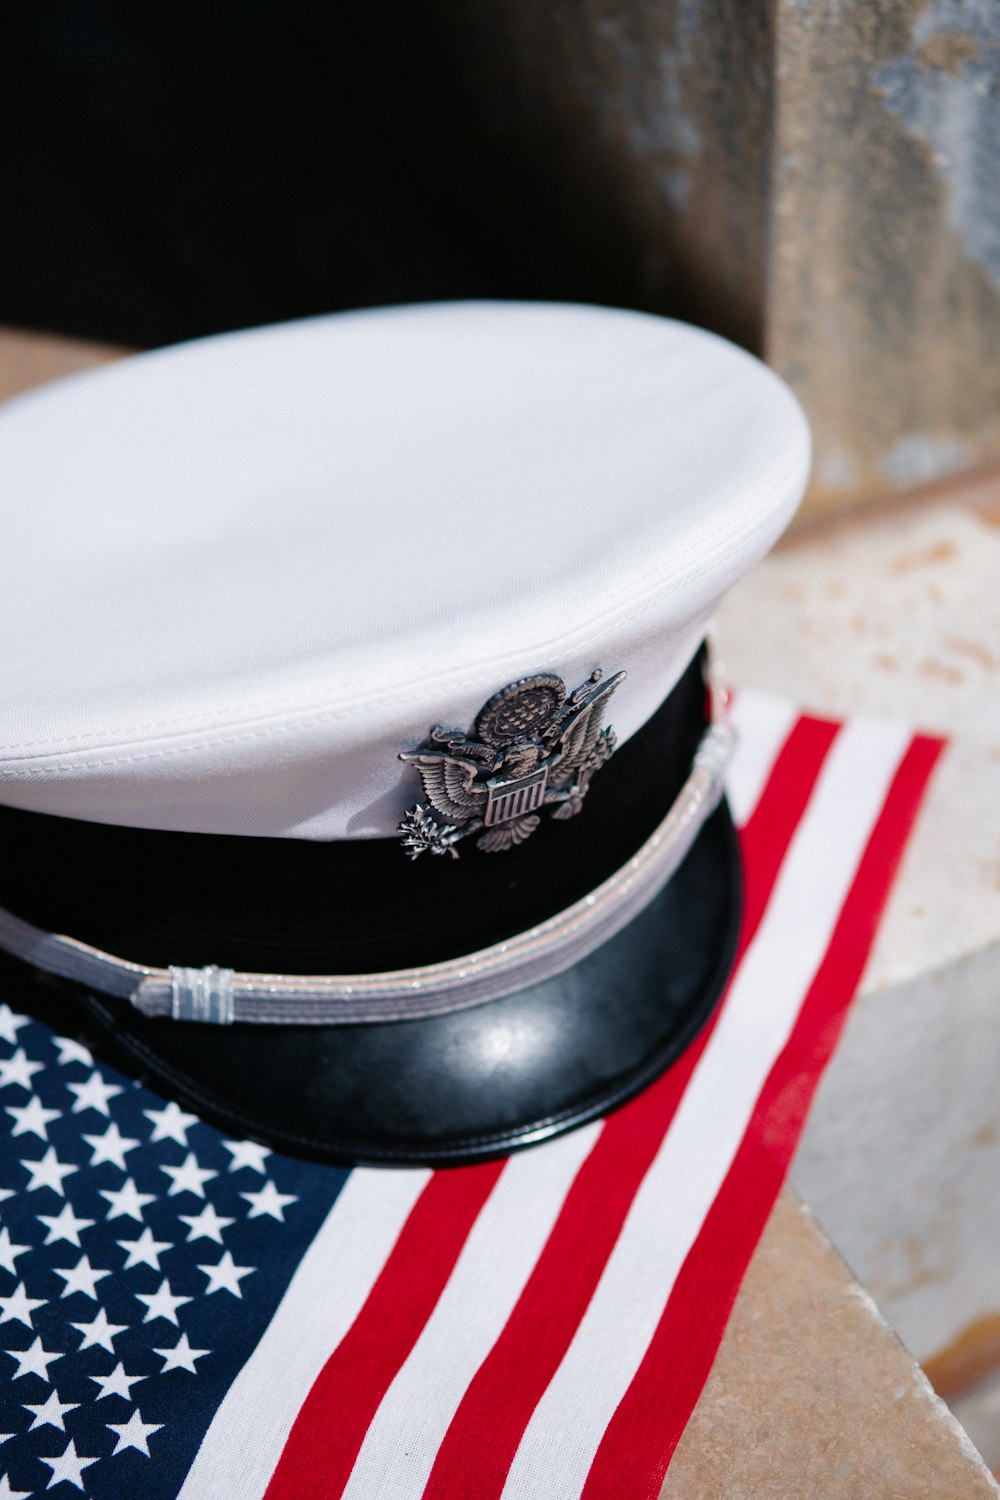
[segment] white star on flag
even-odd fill
[[[16,1274],[14,1262],[19,1255],[23,1254],[31,1248],[29,1245],[18,1244],[11,1241],[9,1231],[5,1226],[0,1229],[0,1266],[12,1274]]]
[[[161,1373],[174,1369],[182,1369],[196,1374],[195,1361],[211,1352],[210,1350],[194,1349],[190,1346],[187,1333],[183,1333],[174,1348],[170,1349],[157,1348],[152,1351],[163,1358],[164,1362]]]
[[[80,1231],[93,1225],[94,1221],[76,1216],[70,1203],[66,1202],[59,1215],[53,1217],[49,1216],[39,1215],[40,1222],[46,1226],[48,1231],[44,1243],[46,1245],[64,1240],[80,1248]]]
[[[266,1215],[284,1223],[284,1207],[298,1201],[297,1195],[280,1194],[271,1180],[267,1180],[262,1189],[256,1192],[243,1192],[239,1195],[251,1204],[248,1219]]]
[[[84,1083],[69,1082],[67,1086],[77,1095],[72,1108],[72,1113],[78,1113],[89,1108],[93,1109],[106,1116],[110,1117],[109,1100],[123,1092],[122,1086],[107,1083],[99,1071],[95,1070]]]
[[[28,1297],[23,1283],[18,1283],[13,1293],[7,1297],[0,1297],[0,1324],[10,1321],[19,1322],[32,1329],[31,1313],[34,1309],[43,1305],[45,1299],[33,1299]]]
[[[128,1422],[124,1424],[105,1423],[108,1428],[118,1434],[118,1442],[111,1455],[114,1456],[129,1448],[134,1448],[149,1457],[148,1436],[162,1428],[163,1424],[144,1424],[137,1407],[133,1412]]]
[[[123,1269],[129,1269],[141,1264],[149,1266],[156,1271],[160,1270],[159,1253],[173,1246],[171,1241],[159,1242],[154,1239],[150,1228],[146,1227],[137,1240],[119,1241],[120,1247],[127,1252],[127,1258]]]
[[[200,1167],[193,1152],[189,1152],[180,1166],[160,1165],[160,1170],[170,1176],[172,1180],[167,1196],[172,1196],[187,1191],[205,1199],[204,1183],[218,1175],[217,1171]]]
[[[85,1135],[83,1138],[92,1149],[91,1166],[95,1167],[105,1162],[109,1162],[124,1171],[126,1170],[125,1153],[135,1148],[140,1144],[138,1139],[123,1137],[117,1124],[112,1122],[101,1136]]]
[[[31,1500],[31,1492],[16,1491],[12,1489],[8,1478],[6,1474],[0,1474],[0,1500]]]
[[[109,1206],[106,1216],[108,1220],[118,1217],[128,1217],[142,1223],[142,1208],[156,1200],[156,1194],[140,1193],[131,1177],[127,1178],[121,1188],[113,1190],[99,1189],[100,1194],[108,1200]]]
[[[83,1491],[82,1470],[97,1462],[97,1458],[84,1456],[77,1453],[74,1440],[71,1439],[63,1455],[48,1457],[39,1456],[41,1462],[52,1470],[52,1476],[45,1488],[51,1488],[61,1482],[68,1482]]]
[[[0,1060],[0,1088],[15,1085],[20,1085],[30,1092],[32,1088],[31,1078],[43,1069],[43,1064],[29,1061],[23,1048],[18,1048],[9,1059]]]
[[[153,1123],[153,1129],[149,1140],[154,1143],[163,1140],[172,1140],[184,1147],[188,1147],[187,1132],[190,1127],[198,1123],[198,1116],[182,1111],[175,1101],[169,1101],[162,1110],[143,1110],[144,1115]]]
[[[11,1045],[16,1045],[16,1032],[29,1023],[29,1019],[12,1011],[7,1004],[3,1002],[0,1006],[0,1036]]]
[[[235,1219],[219,1215],[211,1203],[207,1202],[202,1211],[196,1216],[179,1215],[180,1220],[189,1226],[186,1243],[199,1238],[209,1238],[222,1245],[222,1230],[235,1223]]]
[[[93,1067],[93,1058],[91,1052],[82,1044],[75,1039],[58,1036],[52,1038],[59,1052],[58,1061],[60,1065],[67,1065],[77,1062],[89,1067]]]
[[[69,1268],[52,1267],[53,1273],[65,1280],[65,1287],[60,1296],[64,1298],[75,1293],[80,1293],[96,1301],[96,1282],[111,1274],[110,1270],[93,1268],[88,1257],[85,1253],[80,1258],[75,1267]]]
[[[120,1360],[110,1374],[104,1375],[90,1375],[89,1378],[101,1387],[94,1401],[115,1395],[119,1396],[127,1400],[131,1400],[131,1386],[147,1378],[143,1375],[129,1375],[125,1372],[123,1364]]]
[[[80,1403],[62,1403],[59,1399],[58,1394],[54,1389],[44,1404],[35,1404],[25,1403],[26,1409],[35,1414],[29,1432],[49,1424],[61,1431],[65,1431],[63,1416],[66,1412],[76,1409]]]
[[[226,1250],[216,1266],[199,1265],[198,1269],[204,1272],[210,1282],[205,1289],[205,1295],[225,1289],[238,1298],[243,1297],[240,1285],[241,1280],[254,1271],[255,1267],[244,1267],[235,1265],[230,1251]]]
[[[77,1352],[92,1347],[100,1346],[114,1355],[113,1341],[116,1336],[127,1329],[127,1325],[115,1325],[109,1321],[105,1309],[99,1308],[97,1316],[88,1323],[74,1323],[70,1325],[82,1334],[83,1340]]]
[[[190,1296],[172,1294],[168,1280],[164,1278],[157,1292],[150,1294],[136,1293],[137,1298],[146,1304],[147,1310],[142,1322],[148,1322],[158,1318],[164,1318],[179,1327],[176,1311],[177,1308],[193,1300]]]
[[[18,1367],[12,1379],[17,1379],[30,1374],[34,1374],[51,1384],[48,1372],[48,1365],[64,1356],[60,1351],[48,1351],[43,1348],[40,1337],[36,1337],[33,1344],[26,1350],[16,1351],[10,1350],[4,1351],[17,1361]]]
[[[63,1179],[79,1170],[76,1165],[60,1162],[54,1146],[50,1146],[42,1158],[38,1160],[23,1159],[22,1163],[30,1175],[31,1179],[28,1184],[28,1192],[46,1187],[65,1197]]]
[[[37,1095],[33,1095],[28,1104],[24,1106],[6,1106],[6,1112],[14,1119],[13,1137],[33,1133],[43,1140],[47,1140],[47,1124],[61,1117],[61,1111],[45,1108]]]
[[[229,1171],[236,1171],[246,1167],[262,1175],[266,1174],[265,1159],[272,1154],[268,1148],[252,1141],[225,1140],[221,1143],[231,1154],[232,1159],[229,1165]]]

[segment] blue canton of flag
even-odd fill
[[[270,1320],[304,1252],[348,1177],[344,1170],[284,1158],[253,1142],[232,1139],[93,1059],[86,1047],[0,1004],[0,1500],[39,1495],[84,1495],[94,1500],[173,1500],[215,1412]]]

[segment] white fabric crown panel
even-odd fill
[[[798,406],[777,377],[745,353],[697,329],[636,313],[570,306],[471,303],[345,314],[230,335],[138,357],[30,394],[0,411],[0,487],[5,497],[5,548],[0,563],[0,624],[7,644],[0,688],[0,802],[66,816],[147,827],[326,839],[391,835],[416,786],[396,758],[439,721],[466,728],[483,701],[508,680],[537,671],[557,671],[572,689],[596,667],[629,673],[608,714],[623,741],[648,719],[692,656],[716,599],[773,543],[799,500],[808,467],[808,434]]]

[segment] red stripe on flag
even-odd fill
[[[776,757],[761,796],[740,833],[744,879],[744,905],[740,955],[757,930],[792,838],[812,796],[820,770],[841,726],[837,723],[803,715],[797,721]]]
[[[724,1183],[683,1266],[647,1353],[606,1431],[591,1468],[581,1500],[618,1500],[624,1493],[638,1500],[656,1500],[670,1459],[708,1377],[743,1275],[783,1182],[814,1093],[842,1029],[911,827],[944,743],[918,735],[904,755],[867,844],[822,963],[811,986],[793,1032],[764,1085],[753,1116]]]
[[[474,1492],[478,1500],[499,1494],[529,1418],[560,1361],[589,1302],[636,1191],[661,1141],[704,1043],[702,1037],[661,1080],[611,1119],[579,1172],[544,1249],[502,1333],[467,1390],[443,1440],[423,1494],[425,1500],[464,1500]]]
[[[419,1198],[358,1317],[326,1363],[297,1417],[266,1492],[266,1500],[331,1500],[345,1487],[369,1426],[391,1382],[410,1353],[446,1285],[476,1219],[505,1165],[501,1161],[433,1175]]]
[[[587,1308],[638,1188],[655,1156],[714,1027],[721,1005],[710,1023],[672,1068],[640,1097],[613,1116],[577,1176],[543,1252],[501,1336],[473,1379],[445,1435],[422,1500],[466,1500],[472,1483],[478,1500],[499,1495],[531,1415],[558,1367]],[[749,872],[739,949],[740,956],[754,936],[793,835],[807,805],[838,726],[824,721],[800,718],[776,758],[757,807],[742,835],[744,862]]]

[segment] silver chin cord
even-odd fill
[[[423,966],[369,974],[303,976],[236,972],[215,966],[154,968],[132,963],[65,936],[45,932],[0,908],[0,948],[42,970],[129,1002],[144,1016],[221,1025],[234,1023],[331,1026],[420,1019],[466,1010],[556,976],[605,943],[627,924],[657,895],[685,858],[703,824],[721,800],[725,772],[734,744],[734,732],[725,720],[720,693],[713,693],[716,721],[705,731],[684,785],[667,815],[633,857],[595,890],[555,916],[515,936],[466,956]]]

